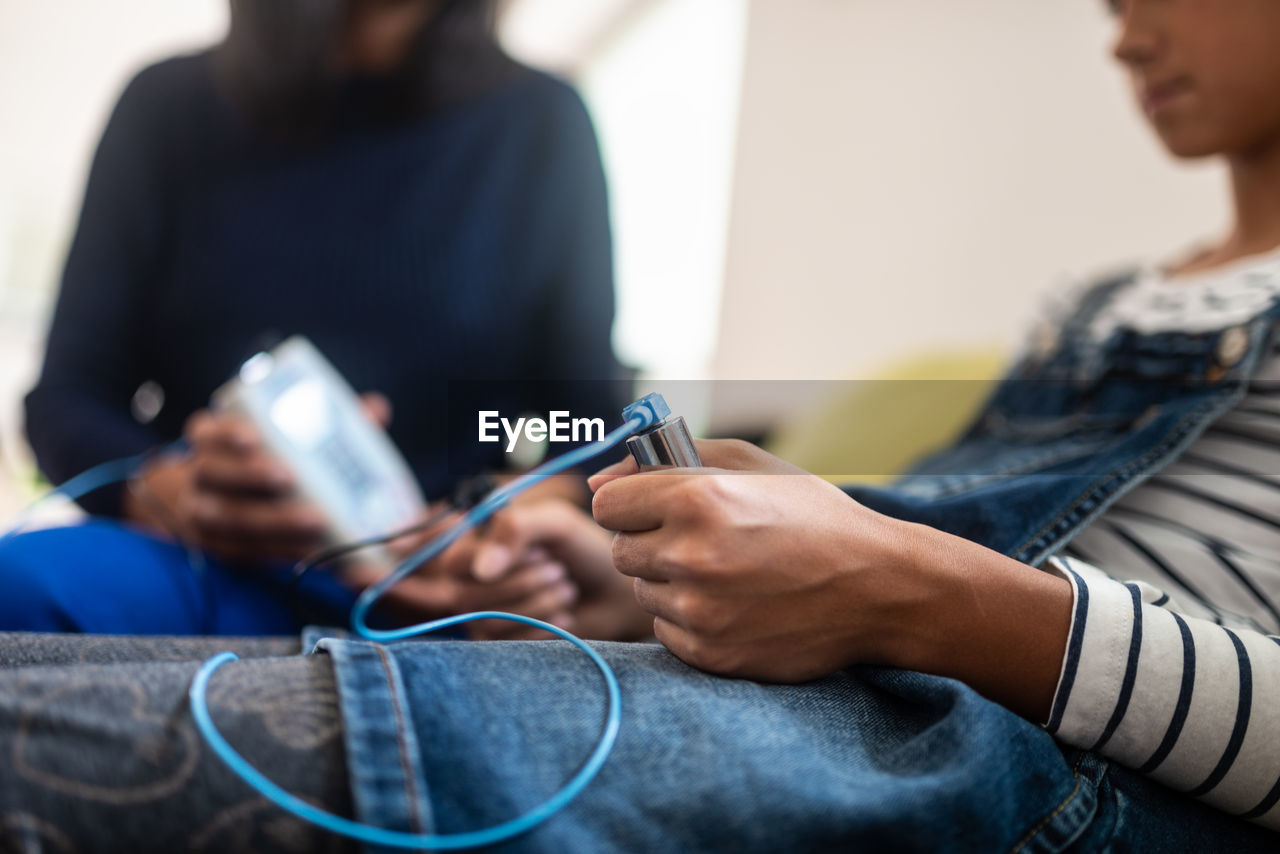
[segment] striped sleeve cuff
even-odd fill
[[[1149,586],[1115,581],[1091,565],[1071,558],[1054,558],[1048,568],[1071,582],[1075,597],[1070,634],[1046,730],[1070,745],[1092,750],[1229,812],[1280,830],[1280,640],[1251,631],[1235,631],[1201,619],[1186,617],[1155,604],[1161,594]]]

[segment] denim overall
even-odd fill
[[[656,644],[598,644],[622,681],[623,720],[619,742],[598,778],[566,810],[502,850],[559,852],[814,851],[1095,851],[1111,845],[1128,850],[1276,850],[1280,839],[1083,751],[1059,745],[1044,731],[952,680],[886,668],[856,667],[802,686],[767,685],[709,676],[688,668]],[[1240,398],[1270,334],[1271,313],[1243,326],[1207,335],[1119,333],[1091,346],[1082,329],[1121,280],[1093,290],[1054,344],[1022,361],[957,446],[924,462],[891,490],[850,489],[850,494],[884,512],[937,526],[1038,565],[1121,494],[1167,463]],[[351,784],[359,818],[409,832],[456,832],[496,824],[532,808],[571,776],[593,746],[603,714],[602,686],[590,665],[564,643],[417,642],[386,646],[328,637],[317,645],[335,661]]]
[[[889,490],[848,488],[851,496],[881,512],[934,526],[982,544],[1031,565],[1040,565],[1123,494],[1179,456],[1212,422],[1239,402],[1268,344],[1280,303],[1248,323],[1198,335],[1174,332],[1143,335],[1119,328],[1101,342],[1090,341],[1086,326],[1129,277],[1105,282],[1091,290],[1054,338],[1023,359],[999,387],[966,434],[952,447],[918,464]]]

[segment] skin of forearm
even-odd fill
[[[913,597],[914,614],[890,631],[885,656],[896,666],[958,679],[988,698],[1039,724],[1049,717],[1068,637],[1073,606],[1073,593],[1068,582],[974,543],[922,525],[908,525],[904,532],[909,570],[917,580],[923,580],[921,595]]]

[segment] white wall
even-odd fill
[[[1223,187],[1216,170],[1178,168],[1167,162],[1130,107],[1123,80],[1107,56],[1109,25],[1100,3],[1079,0],[751,0],[727,266],[715,366],[716,376],[751,379],[828,379],[871,375],[889,360],[924,348],[1011,343],[1039,294],[1065,277],[1136,257],[1169,252],[1224,223]],[[777,394],[720,418],[722,424],[753,423],[792,404]]]
[[[745,0],[655,0],[635,9],[622,32],[618,32],[577,70],[580,87],[594,118],[610,186],[618,307],[613,342],[620,359],[649,376],[698,380],[706,375],[712,358],[724,269],[747,7]]]
[[[15,490],[7,476],[29,469],[28,455],[18,439],[18,400],[34,379],[49,308],[92,151],[110,109],[128,78],[146,62],[220,39],[226,25],[226,0],[133,0],[109,3],[92,0],[59,0],[55,2],[0,1],[0,520],[26,498],[27,490]]]
[[[13,288],[48,288],[60,265],[59,252],[50,252],[46,241],[64,239],[77,205],[89,158],[110,108],[128,78],[146,62],[218,40],[226,27],[226,0],[131,0],[127,3],[70,2],[38,3],[4,0],[0,8],[0,138],[0,202],[8,229],[12,265],[0,269],[0,283]]]

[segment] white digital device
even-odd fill
[[[295,335],[269,351],[256,354],[243,364],[237,376],[214,392],[212,402],[216,409],[239,414],[251,420],[260,432],[267,450],[293,470],[300,495],[316,504],[327,517],[334,542],[350,542],[381,536],[413,523],[421,516],[425,503],[413,473],[387,434],[365,415],[353,390],[338,372],[305,337]],[[386,560],[386,555],[374,555],[375,560]]]

